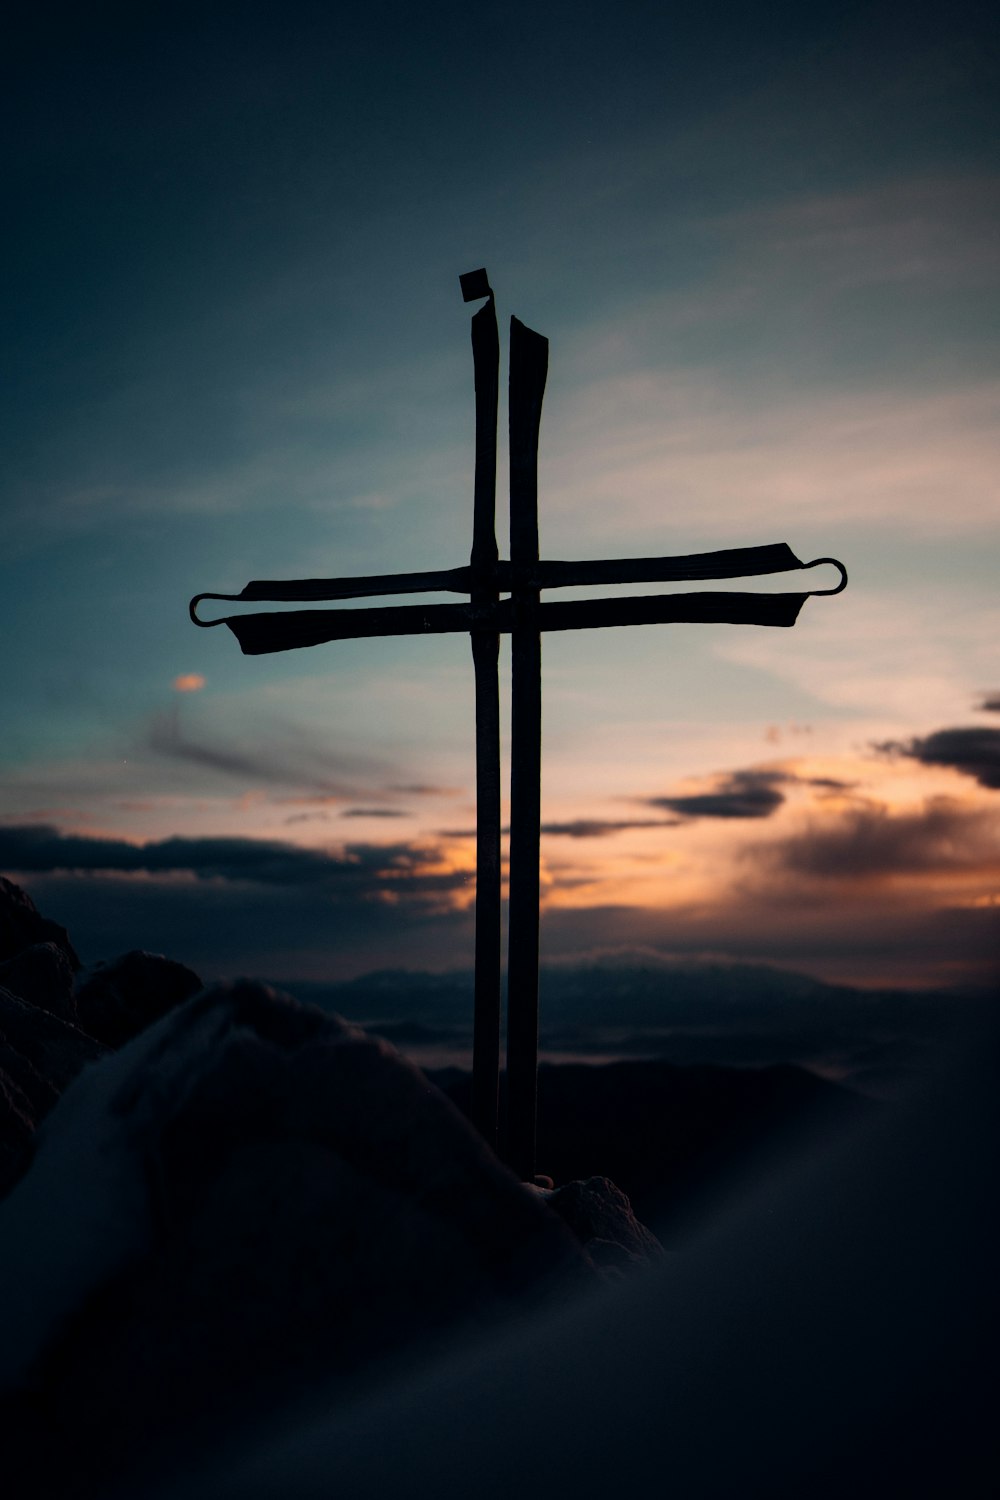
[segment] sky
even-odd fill
[[[195,592],[236,592],[249,581],[460,566],[470,549],[474,442],[470,316],[458,275],[485,264],[497,296],[503,350],[510,313],[551,340],[538,469],[542,557],[639,557],[786,541],[800,558],[839,556],[851,575],[846,593],[808,600],[795,630],[667,625],[553,635],[543,642],[542,960],[554,963],[618,955],[762,962],[838,983],[923,987],[993,983],[1000,949],[1000,605],[999,601],[997,35],[986,5],[531,5],[286,4],[54,7],[14,27],[5,58],[4,313],[9,372],[2,471],[0,867],[69,929],[87,963],[136,947],[169,953],[204,974],[340,981],[383,967],[444,971],[472,964],[475,806],[471,652],[465,637],[385,638],[245,659],[228,631],[196,631],[186,609]],[[506,551],[505,464],[501,458],[497,534]],[[747,587],[800,588],[798,573]]]

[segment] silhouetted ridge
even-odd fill
[[[609,1177],[625,1191],[640,1218],[668,1236],[690,1229],[695,1214],[714,1206],[769,1155],[830,1128],[838,1128],[878,1107],[861,1097],[799,1068],[734,1069],[675,1065],[653,1060],[600,1065],[576,1064],[542,1065],[539,1075],[538,1157],[540,1170],[562,1183],[596,1173]],[[462,1110],[469,1109],[470,1075],[455,1068],[428,1073]]]

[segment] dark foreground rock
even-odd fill
[[[679,1245],[743,1183],[765,1170],[774,1152],[830,1129],[847,1128],[853,1121],[881,1112],[878,1104],[798,1067],[738,1068],[683,1065],[653,1059],[605,1064],[543,1064],[538,1073],[538,1163],[555,1182],[570,1184],[598,1174],[622,1188],[641,1222],[653,1225],[669,1247]],[[466,1114],[471,1109],[471,1075],[454,1068],[428,1074]]]
[[[415,1358],[456,1326],[483,1326],[560,1288],[564,1295],[595,1277],[589,1258],[542,1198],[507,1172],[446,1098],[386,1044],[258,984],[208,989],[84,1074],[53,1108],[39,1136],[32,1168],[0,1207],[0,1276],[11,1297],[0,1354],[0,1380],[7,1392],[6,1462],[30,1458],[51,1495],[83,1495],[183,1462],[203,1444],[315,1388],[351,1390],[401,1359]]]
[[[0,1474],[19,1500],[82,1500],[115,1492],[138,1495],[266,1414],[269,1418],[319,1389],[335,1404],[423,1362],[458,1331],[467,1339],[657,1258],[660,1246],[635,1219],[625,1196],[604,1178],[541,1193],[515,1181],[447,1098],[389,1045],[264,986],[246,982],[204,990],[193,970],[139,950],[83,971],[64,931],[40,915],[25,892],[5,880],[0,885],[0,1199],[0,1275],[6,1294],[0,1353]]]
[[[40,1120],[56,1102],[59,1094],[16,1049],[0,1041],[0,1198],[6,1195],[30,1164],[35,1131]],[[0,1007],[4,999],[4,992],[0,991]]]
[[[110,962],[99,963],[80,977],[76,987],[75,1005],[81,1028],[111,1048],[118,1048],[202,989],[202,981],[196,973],[179,962],[140,950],[132,950]]]
[[[108,1050],[78,1028],[5,989],[0,989],[0,1039],[23,1056],[59,1094],[79,1073],[86,1063],[98,1060]]]
[[[424,1500],[540,1500],[662,1496],[685,1500],[981,1500],[996,1493],[1000,1451],[996,1406],[996,1353],[1000,1337],[997,1290],[998,1040],[995,1027],[929,1089],[894,1110],[877,1111],[773,1161],[690,1245],[659,1268],[461,1347],[449,1357],[339,1409],[316,1402],[295,1421],[248,1429],[243,1444],[154,1500]]]
[[[35,1131],[56,1100],[83,1067],[133,1037],[202,988],[200,977],[183,965],[145,952],[131,952],[85,972],[64,929],[39,913],[27,892],[9,880],[0,876],[0,1199],[11,1189],[30,1165]]]
[[[87,1063],[98,1060],[106,1049],[72,1025],[5,988],[0,988],[0,1199],[6,1194],[30,1164],[34,1133],[61,1094]]]
[[[595,1265],[606,1271],[622,1273],[651,1265],[662,1259],[663,1249],[656,1237],[636,1219],[627,1195],[606,1177],[597,1176],[571,1182],[545,1193],[546,1202],[572,1231]]]
[[[80,963],[64,929],[40,914],[26,891],[4,877],[0,877],[0,1200],[29,1168],[35,1131],[64,1088],[85,1063],[105,1050],[75,1031],[74,977]]]
[[[74,993],[74,967],[66,951],[53,941],[30,945],[0,964],[0,986],[18,996],[30,1004],[43,1009],[72,1024],[77,1022],[77,1014]]]
[[[0,876],[0,961],[7,961],[32,945],[52,942],[64,952],[74,971],[80,969],[80,961],[64,928],[39,913],[30,896],[20,887],[5,877]]]

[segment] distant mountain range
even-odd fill
[[[540,1043],[543,1058],[562,1062],[655,1058],[681,1064],[751,1067],[794,1064],[876,1097],[895,1096],[936,1057],[951,1035],[963,1032],[996,997],[981,991],[867,990],[832,984],[763,965],[659,961],[626,958],[595,963],[545,966],[540,979]],[[426,1068],[468,1066],[471,1046],[473,979],[470,971],[432,973],[394,970],[377,972],[339,984],[274,980],[281,988],[377,1031]]]

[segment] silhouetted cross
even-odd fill
[[[511,318],[509,359],[510,562],[499,560],[495,534],[495,506],[499,341],[493,294],[484,268],[460,277],[464,300],[488,299],[472,319],[476,420],[473,544],[469,566],[437,571],[340,579],[250,582],[238,595],[198,594],[189,607],[196,625],[228,624],[245,654],[263,654],[352,638],[392,635],[470,632],[474,664],[476,701],[477,812],[476,948],[473,1065],[473,1119],[490,1144],[497,1144],[501,952],[501,861],[498,657],[500,633],[512,636],[511,802],[509,875],[506,1159],[526,1181],[535,1171],[538,1011],[541,668],[540,631],[673,622],[733,623],[791,627],[809,593],[769,594],[714,592],[541,603],[540,590],[568,586],[740,578],[833,564],[842,574],[838,586],[810,593],[836,594],[847,585],[844,566],[830,557],[803,564],[784,543],[675,557],[572,562],[538,560],[537,485],[538,436],[548,357],[548,340]],[[196,616],[197,603],[206,598],[250,602],[304,602],[441,591],[469,594],[469,603],[260,613],[203,621]]]

